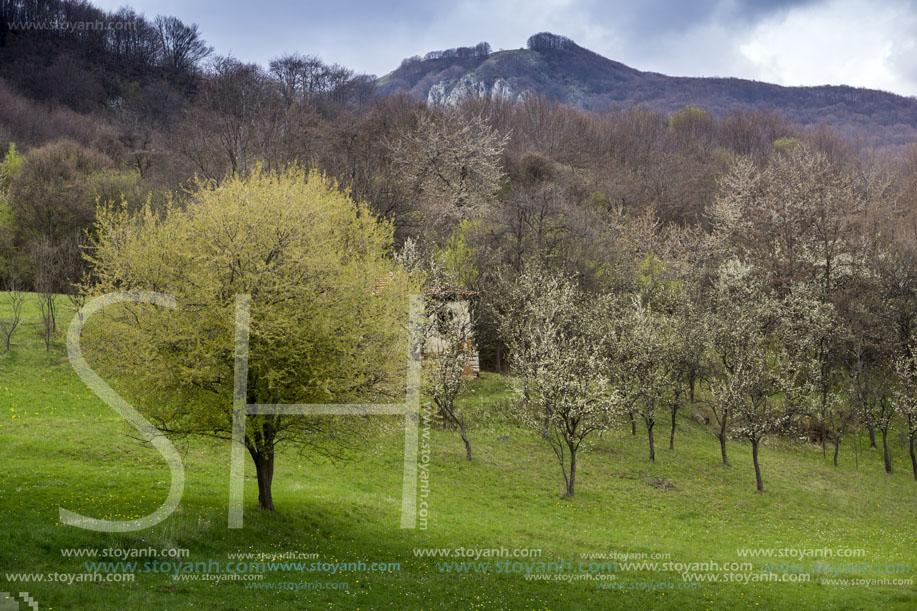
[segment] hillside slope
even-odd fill
[[[898,472],[886,476],[877,450],[843,448],[840,468],[832,467],[815,446],[771,439],[761,452],[767,492],[756,494],[748,445],[730,442],[732,468],[719,463],[719,447],[711,433],[689,418],[680,419],[674,450],[658,449],[656,463],[648,462],[645,431],[633,436],[625,428],[598,439],[582,457],[575,499],[560,498],[561,478],[556,459],[540,439],[501,420],[509,396],[509,379],[486,373],[461,400],[461,408],[475,418],[470,434],[476,457],[468,463],[456,431],[431,431],[427,530],[399,529],[404,437],[397,427],[350,461],[335,463],[286,451],[278,458],[275,486],[276,515],[258,511],[251,464],[246,465],[244,529],[227,529],[229,446],[227,442],[181,441],[186,483],[180,510],[154,528],[132,533],[99,533],[63,526],[57,521],[60,506],[90,516],[121,519],[145,514],[157,508],[169,490],[169,471],[157,451],[126,436],[131,429],[80,382],[58,341],[47,354],[37,337],[38,315],[30,300],[26,324],[15,337],[12,351],[0,358],[0,591],[30,593],[43,609],[433,609],[567,610],[658,609],[915,609],[917,594],[913,585],[839,585],[842,579],[912,579],[911,567],[917,566],[914,501],[917,485],[908,471],[906,449],[895,440],[892,448]],[[217,571],[220,583],[199,573],[177,575],[143,571],[143,557],[135,570],[94,564],[106,558],[67,557],[67,549],[188,549],[187,562],[229,563],[239,552],[270,560],[272,554],[305,553],[308,563],[275,566],[250,581]],[[498,570],[496,562],[571,562],[561,579],[550,573]],[[432,556],[418,550],[455,549],[521,550],[518,557]],[[21,581],[15,574],[101,574],[87,583]],[[809,558],[743,556],[744,549],[813,551]],[[687,570],[719,578],[702,581],[667,563],[708,563]],[[111,583],[104,574],[130,572],[134,580]],[[826,551],[864,550],[855,557],[830,557]],[[315,568],[312,563],[347,563],[346,568]],[[396,563],[385,570],[370,570],[373,562]]]

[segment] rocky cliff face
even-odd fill
[[[433,105],[454,106],[464,99],[469,98],[498,98],[513,102],[520,100],[524,92],[511,84],[506,79],[497,78],[490,83],[477,79],[472,75],[465,75],[458,79],[436,82],[430,88],[427,94],[427,103]]]

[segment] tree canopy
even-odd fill
[[[94,275],[86,289],[92,295],[129,290],[157,291],[174,295],[179,307],[173,311],[144,304],[129,304],[114,309],[87,329],[90,360],[126,383],[126,391],[165,432],[205,434],[230,439],[232,427],[234,300],[239,293],[252,296],[248,392],[248,404],[366,402],[390,398],[403,392],[403,370],[406,352],[408,295],[417,289],[411,276],[391,257],[392,224],[378,221],[362,203],[356,202],[322,174],[295,169],[277,173],[258,169],[246,178],[230,177],[219,184],[203,182],[187,207],[170,204],[159,214],[150,208],[131,216],[123,208],[109,207],[99,212],[98,231],[89,255]],[[275,446],[284,441],[323,452],[336,452],[347,439],[346,430],[362,419],[271,415],[257,415],[250,419],[244,441],[258,468],[261,507],[273,509],[270,491]]]

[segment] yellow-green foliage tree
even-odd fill
[[[713,117],[706,111],[696,106],[688,106],[672,113],[669,118],[669,125],[678,139],[686,143],[690,143],[695,145],[708,144],[712,139],[715,127]]]
[[[8,150],[0,164],[0,281],[7,280],[14,275],[13,270],[15,255],[13,248],[15,226],[12,211],[9,204],[8,192],[11,181],[18,173],[21,167],[22,156],[18,154],[14,143],[11,143]]]
[[[176,310],[137,303],[106,308],[106,315],[89,320],[84,343],[91,363],[105,371],[164,432],[231,438],[234,364],[234,296],[251,295],[251,315],[248,404],[274,404],[388,401],[403,394],[407,344],[406,324],[409,295],[418,290],[416,281],[391,257],[394,229],[319,173],[295,169],[280,173],[257,169],[245,178],[231,177],[219,184],[203,182],[187,206],[168,205],[160,213],[148,208],[135,215],[110,207],[99,210],[97,235],[89,255],[93,278],[86,290],[92,295],[129,290],[158,291],[176,296]],[[372,418],[259,414],[248,418],[245,444],[257,468],[260,507],[273,511],[271,488],[276,445],[287,442],[309,452],[338,453],[357,437],[363,438]]]

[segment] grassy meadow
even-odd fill
[[[878,584],[882,580],[911,580],[917,565],[917,490],[905,448],[894,435],[893,475],[884,474],[880,453],[861,438],[855,456],[852,439],[844,444],[837,469],[814,445],[769,439],[761,454],[766,493],[756,493],[749,445],[730,442],[731,468],[720,464],[718,443],[710,431],[692,419],[690,408],[679,418],[674,450],[668,450],[668,420],[662,414],[656,429],[657,461],[650,464],[643,426],[634,437],[626,426],[598,439],[580,456],[575,499],[561,498],[562,480],[557,460],[543,440],[511,425],[501,413],[511,395],[509,378],[485,373],[461,400],[474,415],[470,433],[475,459],[467,463],[457,431],[433,429],[430,440],[429,515],[426,529],[400,530],[403,435],[395,431],[351,461],[331,463],[280,451],[274,479],[275,515],[258,511],[253,465],[246,455],[244,529],[228,530],[229,443],[197,439],[178,441],[187,476],[180,510],[153,528],[131,533],[98,533],[59,524],[59,507],[94,517],[118,519],[143,515],[157,508],[169,490],[169,470],[157,451],[128,437],[131,428],[82,384],[69,365],[61,338],[47,352],[38,334],[38,312],[28,295],[25,325],[15,334],[11,353],[0,355],[0,592],[28,592],[40,609],[211,609],[475,610],[686,609],[917,609],[917,588],[912,584]],[[267,557],[295,552],[308,561],[267,572],[258,581],[177,579],[173,575],[135,570],[131,581],[79,580],[97,559],[64,555],[71,549],[149,550],[188,549],[187,562],[226,563],[241,552]],[[558,578],[538,572],[497,571],[500,560],[569,562],[575,569]],[[740,557],[738,550],[863,550],[858,557]],[[416,549],[504,549],[530,557],[472,558],[420,556]],[[803,566],[775,568],[777,576],[796,571],[809,575],[807,582],[763,579],[777,563]],[[592,554],[627,556],[614,570]],[[685,573],[719,576],[719,581],[684,580]],[[70,574],[74,582],[48,582],[47,574]],[[743,562],[753,564],[733,571],[710,567]],[[61,329],[72,315],[62,300]],[[842,585],[835,582],[845,578],[875,581]],[[389,567],[373,571],[371,563],[385,563]],[[591,561],[607,565],[593,571]]]

